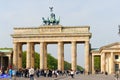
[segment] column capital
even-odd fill
[[[40,41],[40,43],[45,43],[45,41]]]
[[[89,41],[85,41],[85,44],[89,44]]]
[[[13,42],[13,44],[17,44],[19,42]]]
[[[63,43],[63,41],[58,41],[58,43]]]
[[[72,43],[76,43],[78,41],[71,41]]]
[[[28,44],[32,42],[26,42]]]
[[[93,57],[96,55],[92,54],[92,58]]]
[[[115,52],[110,52],[112,56],[112,54]]]
[[[59,45],[63,44],[63,42],[61,41],[59,41],[58,44]]]

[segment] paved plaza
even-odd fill
[[[118,79],[115,79],[114,75],[107,75],[101,74],[89,75],[77,74],[79,75],[75,75],[74,78],[71,78],[71,76],[60,76],[56,78],[51,77],[53,78],[43,77],[42,76],[38,78],[36,77],[35,76],[35,80],[116,80]],[[21,77],[22,78],[18,78],[15,80],[31,80],[29,78],[25,78]],[[0,79],[1,80],[10,80],[8,79]],[[119,80],[120,80],[119,78],[118,80]]]

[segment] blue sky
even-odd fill
[[[49,7],[52,6],[54,7],[54,12],[58,18],[60,15],[60,24],[64,26],[83,26],[87,25],[90,26],[90,32],[92,33],[92,37],[90,41],[92,45],[92,48],[98,48],[105,45],[116,42],[118,42],[120,41],[120,37],[118,34],[118,26],[120,23],[120,0],[0,0],[0,47],[12,47],[12,37],[9,35],[13,33],[13,28],[16,27],[36,27],[42,25],[42,19],[40,18],[44,17],[46,18],[48,17],[50,13],[49,11]],[[82,48],[79,48],[80,46],[79,44],[77,48],[81,50],[76,51],[78,52],[78,57],[80,57],[78,60],[78,64],[84,66],[84,65],[84,49],[82,44]],[[49,52],[53,55],[57,57],[57,54],[53,54],[58,52],[57,51],[57,50],[54,51],[51,49],[56,48],[57,45],[49,45],[50,49],[47,51]],[[64,45],[69,47],[65,47],[65,53],[70,53],[69,51],[70,47],[70,43],[69,45]],[[70,57],[66,56],[70,54],[65,54],[65,60],[68,60],[70,63]],[[82,62],[79,61],[83,60]]]

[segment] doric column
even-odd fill
[[[101,58],[101,72],[105,73],[105,53],[102,53]]]
[[[63,42],[58,42],[58,70],[61,70],[61,72],[64,68],[64,58],[63,53],[64,55],[64,49]]]
[[[89,59],[90,61],[89,56],[89,41],[85,41],[85,74],[88,74],[90,68],[89,63]]]
[[[44,42],[40,42],[40,69],[44,69]]]
[[[47,43],[44,43],[44,69],[47,69]]]
[[[17,48],[18,44],[16,43],[12,44],[14,45],[13,48],[13,68],[18,68],[18,46]]]
[[[35,68],[34,67],[35,63],[35,52],[34,47],[34,43],[31,43],[31,67]]]
[[[26,61],[26,67],[29,68],[31,67],[31,52],[30,48],[31,50],[31,46],[30,42],[27,42],[27,48]]]
[[[76,49],[77,51],[76,44],[76,43],[77,42],[73,41],[72,41],[71,45],[72,43],[71,48],[71,55],[72,59],[70,60],[72,60],[71,67],[72,70],[76,71],[77,65],[77,59],[76,55],[77,57]]]
[[[62,48],[61,54],[62,58],[62,71],[64,71],[64,44],[63,41],[61,47],[62,45],[61,49]]]
[[[3,56],[1,54],[0,58],[1,56],[0,60],[1,59],[0,65],[2,66],[0,66],[2,69],[3,63]]]
[[[111,58],[110,56],[111,64],[111,74],[115,73],[114,72],[114,55],[112,51],[111,54]]]
[[[18,43],[18,69],[21,68],[22,68],[22,44],[20,43]]]
[[[11,60],[11,55],[9,55],[8,58],[9,62],[8,60],[9,69],[12,65]]]
[[[90,72],[92,73],[92,54],[90,52],[89,59],[90,59],[89,62],[89,68],[90,66],[89,71]]]
[[[95,72],[94,67],[94,55],[92,55],[92,74],[96,73]]]

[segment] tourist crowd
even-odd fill
[[[21,77],[30,78],[30,80],[34,80],[34,76],[41,77],[39,76],[48,77],[55,77],[53,78],[60,76],[66,75],[67,76],[71,76],[73,79],[74,77],[75,72],[72,70],[67,70],[63,71],[57,70],[49,70],[51,69],[42,70],[38,69],[38,68],[34,70],[34,68],[24,68],[26,69],[22,68],[18,70],[10,68],[11,69],[5,70],[0,70],[0,75],[4,74],[8,74],[9,75],[13,78],[15,79],[17,77]]]

